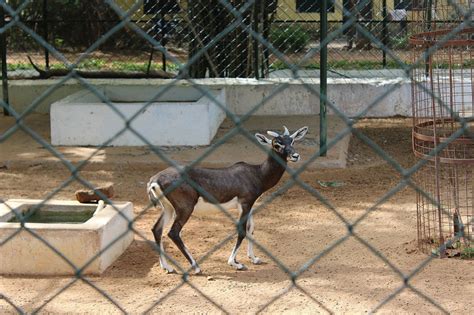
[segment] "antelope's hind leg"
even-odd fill
[[[172,240],[188,261],[193,269],[195,274],[200,274],[201,270],[197,263],[192,256],[189,250],[185,245],[181,238],[180,234],[183,227],[185,225],[194,209],[191,207],[190,209],[184,208],[176,209],[176,217],[174,222],[168,234],[168,235]]]
[[[162,235],[164,227],[166,226],[171,219],[173,215],[174,209],[170,209],[162,205],[162,212],[159,218],[153,227],[152,230],[155,240],[160,250],[159,257],[160,265],[162,269],[166,270],[167,273],[174,273],[174,270],[168,262],[166,258],[166,253],[165,253],[162,241]]]

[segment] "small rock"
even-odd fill
[[[102,199],[99,195],[94,192],[94,190],[79,190],[75,192],[76,199],[80,202],[83,203],[88,203],[97,202]],[[108,198],[112,198],[114,195],[113,184],[109,184],[109,185],[98,187],[95,190],[100,192]]]
[[[214,281],[214,278],[212,276],[208,276],[207,279],[209,281]]]

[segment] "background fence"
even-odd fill
[[[197,61],[190,64],[190,77],[290,77],[288,62],[296,64],[304,76],[317,77],[320,66],[319,50],[321,22],[319,16],[320,2],[292,0],[281,1],[268,0],[249,5],[244,1],[234,3],[236,9],[246,7],[241,18],[254,31],[261,35],[260,39],[272,44],[280,53],[273,51],[257,39],[237,29],[228,33],[204,53]],[[112,71],[120,73],[139,72],[150,74],[151,69],[164,69],[176,75],[180,65],[186,62],[228,26],[237,21],[235,16],[217,1],[193,2],[191,6],[185,1],[150,1],[142,2],[130,15],[129,20],[165,47],[169,58],[161,58],[159,49],[128,27],[109,36],[83,58],[76,68],[91,71]],[[358,77],[363,76],[404,75],[400,63],[409,63],[408,39],[426,15],[421,3],[397,0],[377,0],[371,1],[339,0],[329,3],[326,27],[331,35],[328,43],[330,76],[339,77]],[[77,2],[73,1],[44,0],[31,2],[15,16],[64,56],[72,60],[79,58],[84,50],[92,45],[120,21],[114,11],[102,1]],[[65,65],[26,32],[19,28],[10,28],[5,32],[8,49],[8,67],[9,71],[32,69],[28,56],[41,68],[65,69]],[[134,0],[117,1],[117,6],[125,12],[133,7]],[[7,1],[14,10],[21,5],[23,1]],[[10,75],[33,76],[31,72],[21,71]],[[449,16],[436,18],[436,23],[445,23]],[[376,71],[389,68],[388,72]],[[11,19],[7,11],[6,18]]]
[[[27,56],[37,65],[49,71],[64,70],[64,78],[77,80],[96,95],[125,121],[121,132],[130,130],[146,144],[148,149],[170,165],[177,165],[161,147],[154,146],[130,126],[136,115],[126,119],[109,98],[96,87],[88,83],[86,74],[77,70],[99,71],[110,77],[126,73],[143,73],[150,76],[165,76],[161,69],[176,75],[165,86],[165,90],[176,85],[178,79],[183,79],[225,111],[233,127],[190,165],[195,166],[234,135],[239,134],[256,143],[250,131],[243,128],[243,124],[266,100],[260,100],[248,114],[238,117],[223,106],[196,78],[209,77],[290,77],[299,81],[304,74],[300,70],[321,69],[320,54],[325,46],[329,47],[328,66],[332,74],[343,77],[381,75],[373,73],[374,69],[403,69],[388,75],[408,75],[414,64],[418,64],[439,48],[431,47],[420,59],[409,61],[406,43],[410,34],[430,25],[456,21],[456,27],[441,40],[448,40],[460,32],[472,27],[472,7],[469,1],[449,1],[449,17],[441,17],[426,21],[426,16],[436,12],[434,4],[416,7],[415,2],[361,1],[356,3],[336,1],[328,7],[328,36],[320,40],[319,7],[314,1],[235,1],[225,0],[182,2],[166,1],[43,1],[0,1],[7,20],[0,33],[7,38],[8,66],[10,71],[31,69]],[[345,234],[314,255],[295,270],[288,268],[276,255],[254,240],[255,244],[285,275],[291,283],[287,290],[271,298],[258,311],[263,311],[294,289],[318,304],[323,311],[332,312],[299,283],[303,273],[342,243],[352,239],[385,264],[390,272],[396,275],[399,285],[376,303],[373,311],[380,310],[407,289],[441,312],[448,313],[443,305],[411,284],[412,279],[423,270],[436,256],[429,256],[406,272],[355,230],[370,214],[405,187],[414,189],[437,207],[442,207],[431,194],[423,190],[411,177],[425,165],[427,161],[421,160],[406,169],[354,126],[369,108],[376,106],[381,99],[389,94],[391,89],[370,103],[357,117],[347,117],[338,110],[338,106],[323,97],[327,104],[345,124],[345,129],[322,148],[315,148],[308,161],[295,170],[288,168],[289,180],[277,191],[265,198],[262,206],[256,208],[255,213],[295,185],[299,187],[322,203],[345,229]],[[302,181],[300,177],[310,163],[349,133],[371,148],[396,171],[401,180],[391,188],[356,220],[350,221],[319,191]],[[16,118],[16,124],[2,134],[0,143],[7,140],[18,130],[26,132],[41,146],[61,161],[70,173],[70,178],[45,197],[43,203],[52,198],[72,181],[94,190],[94,185],[80,176],[80,172],[98,151],[92,151],[91,156],[78,165],[74,165],[46,140],[25,124],[26,117],[34,110],[35,102],[24,113],[18,113],[3,101],[2,108]],[[116,307],[116,311],[128,311],[104,290],[95,286],[82,272],[84,266],[72,266],[75,272],[74,279],[41,304],[35,311],[40,311],[78,280],[83,281]],[[149,311],[167,299],[183,286],[187,286],[223,312],[230,311],[195,286],[188,275],[189,268],[173,261],[183,275],[181,283],[158,299],[152,301]],[[472,103],[470,116],[458,118],[462,122],[454,132],[467,134],[467,141],[474,140],[472,132]],[[233,220],[236,231],[201,257],[201,263],[239,231],[239,221]],[[129,227],[137,237],[146,241],[160,254],[161,249],[145,238],[132,220]],[[2,299],[19,313],[23,308],[14,302],[14,298],[0,292]],[[25,224],[29,217],[20,215],[19,219],[22,223],[19,229],[42,239]],[[320,97],[320,91],[301,80],[302,85],[315,97]],[[152,51],[166,56],[166,70],[161,61],[150,57]],[[442,146],[431,149],[428,155],[434,157],[442,150]],[[390,12],[395,8],[408,8],[405,25],[403,11]],[[143,106],[142,111],[161,95],[162,90]],[[141,216],[151,210],[151,204],[138,211]],[[277,87],[269,97],[276,97],[284,87]],[[187,176],[184,168],[182,181],[195,185]],[[194,187],[205,196],[212,197],[200,187]],[[26,71],[12,74],[30,76]],[[105,200],[113,205],[114,201],[102,195]],[[306,74],[319,78],[319,72]],[[446,138],[448,144],[453,141],[455,136]],[[37,98],[43,98],[52,92],[48,91]],[[110,138],[101,148],[115,140]],[[15,236],[1,242],[0,247]],[[472,63],[468,68],[472,78]],[[62,84],[61,79],[53,88]],[[361,74],[358,70],[369,70]]]

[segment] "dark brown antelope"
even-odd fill
[[[300,156],[293,147],[294,142],[302,139],[308,131],[308,127],[301,128],[291,135],[285,126],[284,133],[280,134],[271,130],[266,133],[274,138],[270,140],[260,133],[254,134],[260,144],[271,146],[274,154],[270,154],[261,165],[253,165],[241,162],[226,168],[213,169],[207,168],[192,168],[186,171],[188,178],[201,187],[206,193],[202,194],[191,185],[185,181],[178,185],[175,184],[181,179],[180,168],[170,167],[158,173],[151,178],[147,186],[148,195],[154,206],[161,204],[162,212],[152,230],[157,244],[160,248],[160,266],[169,273],[175,272],[165,258],[162,242],[162,234],[164,226],[174,217],[174,221],[168,235],[187,259],[196,274],[202,271],[183,242],[180,236],[181,231],[199,202],[209,202],[220,203],[223,208],[230,209],[237,208],[240,212],[239,225],[247,228],[239,228],[237,242],[228,260],[228,264],[239,270],[244,270],[245,266],[236,260],[237,252],[246,234],[253,235],[254,225],[252,214],[252,207],[257,199],[266,191],[276,185],[281,178],[286,168],[286,161],[298,162]],[[248,242],[248,256],[253,264],[260,264],[261,260],[254,255],[252,242]],[[171,186],[176,187],[163,194]],[[279,157],[280,162],[275,158],[275,154]]]

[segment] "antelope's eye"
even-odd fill
[[[283,150],[285,146],[282,144],[277,142],[276,141],[273,145],[275,149],[282,150]]]

